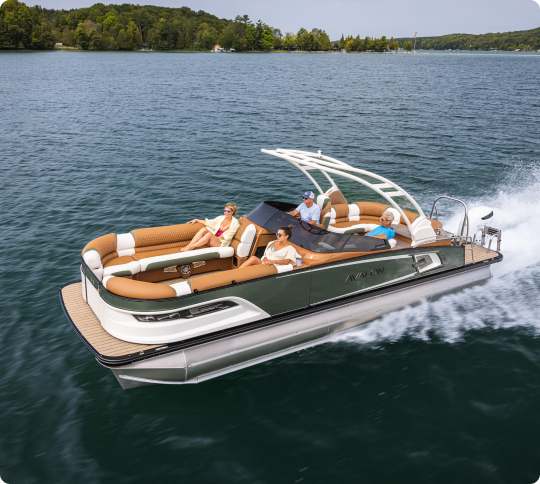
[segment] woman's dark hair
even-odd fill
[[[291,225],[284,227],[280,227],[279,231],[280,230],[283,231],[288,237],[288,239],[290,239],[292,235],[292,225]]]

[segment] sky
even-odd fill
[[[239,15],[248,15],[252,21],[261,20],[274,28],[279,28],[283,32],[296,32],[302,27],[307,29],[318,28],[325,30],[334,41],[343,35],[402,37],[412,36],[417,31],[419,37],[461,33],[475,34],[524,30],[540,27],[540,5],[534,0],[333,0],[276,0],[261,2],[250,0],[102,0],[102,3],[137,3],[173,7],[186,6],[196,11],[203,10],[222,18],[232,19]],[[41,6],[47,8],[78,8],[91,6],[99,0],[42,0]],[[35,1],[25,2],[31,6]]]

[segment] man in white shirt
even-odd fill
[[[287,213],[294,216],[300,213],[301,220],[306,222],[312,224],[316,225],[320,223],[320,219],[321,211],[318,205],[313,202],[315,197],[314,193],[310,191],[306,191],[303,196],[303,202],[296,209],[292,211]]]

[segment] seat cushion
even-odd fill
[[[110,267],[114,266],[127,264],[134,261],[134,260],[135,259],[130,256],[121,256],[123,257],[118,257],[104,264],[104,268]]]
[[[234,256],[234,248],[230,247],[213,247],[201,249],[197,249],[185,252],[177,252],[153,256],[152,254],[157,251],[145,253],[135,254],[140,256],[145,255],[146,257],[139,259],[141,271],[148,271],[163,268],[174,265],[180,265],[198,261],[203,261],[218,258],[225,258]]]
[[[123,256],[111,260],[104,265],[104,270],[103,277],[112,276],[120,277],[121,276],[127,276],[135,274],[140,272],[140,266],[139,262],[135,260],[130,256]]]
[[[166,255],[174,254],[180,252],[180,247],[176,247],[174,248],[162,249],[158,250],[143,252],[136,253],[131,256],[132,259],[137,261],[148,258]]]
[[[103,284],[108,291],[121,296],[138,299],[162,299],[176,297],[177,295],[175,289],[167,285],[157,284],[110,276],[103,279]]]
[[[277,266],[273,265],[266,266],[261,264],[262,265],[250,266],[240,269],[225,271],[215,274],[211,274],[192,279],[188,281],[192,292],[205,290],[232,284],[234,280],[237,283],[277,274],[278,273]],[[289,265],[291,270],[293,267]]]
[[[256,235],[256,228],[254,224],[244,221],[248,219],[241,219],[240,221],[241,227],[236,233],[231,244],[235,251],[238,257],[245,257],[249,256],[252,245]]]
[[[357,222],[342,222],[328,227],[328,231],[337,233],[346,234],[359,234],[366,233],[372,230],[378,226],[378,224],[360,224]]]

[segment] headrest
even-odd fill
[[[327,195],[321,194],[323,195],[318,195],[317,198],[316,202],[320,209],[323,210],[328,200],[329,201],[330,201],[329,197]]]
[[[242,242],[246,242],[245,238],[254,236],[256,229],[252,222],[245,218],[238,219],[240,226],[232,239]]]
[[[333,205],[347,204],[347,201],[339,189],[335,189],[335,190],[328,194],[329,197],[332,204]]]
[[[399,212],[396,208],[392,207],[388,207],[385,211],[386,212],[391,212],[394,216],[394,220],[392,223],[392,225],[396,224],[394,225],[400,224],[401,216]]]

